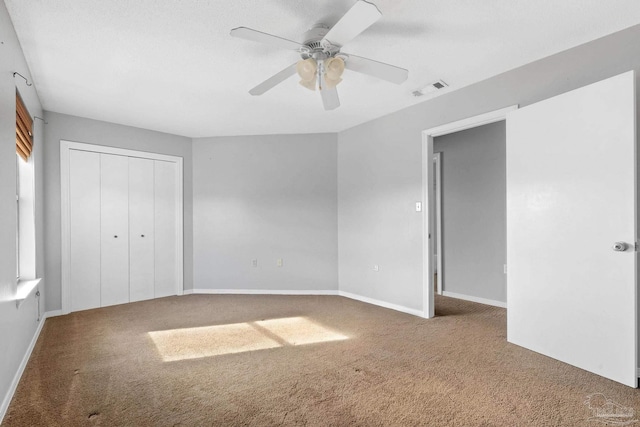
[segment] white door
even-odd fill
[[[155,161],[155,172],[154,176],[155,184],[155,205],[154,214],[155,234],[155,297],[162,297],[176,294],[176,286],[179,279],[178,266],[178,232],[177,228],[178,220],[178,187],[179,183],[178,168],[176,162]]]
[[[129,157],[129,198],[130,238],[130,281],[129,296],[131,302],[154,298],[154,169],[154,160]]]
[[[508,271],[508,341],[632,387],[637,387],[636,361],[636,253],[633,248],[636,237],[636,192],[635,77],[632,71],[509,113],[507,117],[507,249]],[[616,241],[630,245],[626,251],[613,251]]]
[[[101,261],[100,256],[100,208],[100,154],[92,152],[76,150],[69,150],[68,176],[69,240],[69,269],[70,299],[71,311],[76,311],[99,307],[101,303],[100,288]]]
[[[128,237],[129,233],[128,206],[128,157],[106,154],[100,154],[101,160],[100,168],[101,186],[101,280],[101,307],[129,302],[129,248]]]

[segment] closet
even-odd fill
[[[181,158],[73,143],[63,142],[62,151],[63,184],[63,263],[68,271],[63,271],[63,312],[75,311],[180,294],[182,286],[182,239]],[[109,152],[95,151],[102,149]]]

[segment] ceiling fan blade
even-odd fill
[[[324,88],[321,90],[321,94],[323,102],[324,108],[326,110],[333,110],[339,107],[340,103],[337,91],[335,87],[330,89],[328,88]]]
[[[358,0],[346,13],[329,31],[321,42],[327,42],[336,47],[341,47],[350,41],[365,30],[379,19],[382,15],[378,8],[373,4],[363,0]]]
[[[294,63],[255,87],[248,92],[254,96],[261,95],[277,85],[295,74],[296,74],[296,63]]]
[[[322,79],[322,86],[320,90],[324,108],[326,110],[333,110],[339,107],[340,103],[336,87],[331,88],[327,87],[324,77]]]
[[[403,83],[408,77],[408,70],[396,66],[349,54],[343,54],[348,57],[345,62],[345,68],[354,71],[362,73],[397,84]]]
[[[230,34],[231,36],[253,41],[270,45],[290,50],[299,50],[302,46],[300,43],[277,36],[265,33],[245,27],[239,27],[231,30]]]

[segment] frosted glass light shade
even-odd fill
[[[299,84],[308,89],[312,91],[315,91],[316,87],[316,82],[315,77],[314,79],[308,80],[301,80],[300,79]]]
[[[342,81],[341,76],[343,73],[345,68],[345,64],[343,59],[338,57],[328,58],[328,59],[324,61],[324,68],[325,76],[324,74],[325,86],[328,88],[334,88]]]
[[[343,59],[338,57],[334,57],[328,59],[324,61],[325,76],[329,80],[337,81],[337,82],[341,81],[341,75],[343,74],[345,67],[345,63]]]
[[[307,59],[298,61],[296,65],[296,70],[301,79],[299,83],[303,86],[310,90],[315,91],[316,81],[316,75],[318,67],[316,60],[312,58]]]

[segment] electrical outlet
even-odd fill
[[[284,259],[281,258],[277,259],[277,267],[283,267],[283,260]]]
[[[373,267],[373,271],[378,272],[379,270],[379,265],[375,264]]]
[[[252,267],[256,268],[258,265],[258,261],[257,259],[253,259],[252,262]]]

